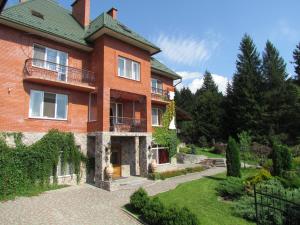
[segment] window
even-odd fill
[[[60,156],[57,166],[57,176],[69,176],[74,174],[74,168],[72,163],[68,162],[65,163],[65,165],[63,165],[62,157]]]
[[[121,57],[119,57],[118,60],[118,76],[139,81],[140,81],[140,63],[133,61],[132,60]]]
[[[154,126],[158,126],[162,125],[162,109],[158,108],[152,108],[152,125]]]
[[[110,111],[111,110],[110,114],[111,118],[111,125],[116,124],[122,124],[123,122],[123,104],[121,103],[111,103],[111,107]]]
[[[67,53],[52,49],[37,45],[33,45],[33,66],[35,66],[43,68],[50,70],[55,71],[58,73],[57,79],[61,81],[67,81],[67,71],[68,59],[68,55]]]
[[[97,119],[97,94],[93,93],[91,93],[89,97],[89,121],[96,121]]]
[[[157,79],[152,79],[151,84],[152,89],[152,93],[161,94],[163,94],[162,83],[163,82]]]
[[[156,152],[156,155],[158,164],[163,164],[170,163],[169,154],[168,149],[165,147],[157,145],[153,145],[152,148],[152,152]]]
[[[61,119],[67,119],[67,111],[68,99],[67,95],[57,94],[45,92],[41,91],[31,90],[30,97],[30,102],[29,117],[36,118],[40,118]]]

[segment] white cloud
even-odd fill
[[[189,87],[192,92],[194,93],[203,86],[203,74],[198,72],[190,72],[184,71],[182,72],[176,72],[183,77],[183,83],[177,86],[177,90],[178,88],[179,90],[183,87]],[[213,79],[218,87],[219,91],[220,91],[224,94],[226,93],[226,89],[227,85],[228,82],[232,82],[226,77],[221,75],[216,74],[212,74]]]
[[[209,37],[201,39],[190,36],[178,35],[172,35],[160,34],[157,38],[153,40],[162,50],[161,57],[171,61],[175,63],[178,63],[191,66],[207,61],[211,56],[213,52],[219,44],[219,42],[216,38],[212,38],[212,33],[208,33],[205,35]]]

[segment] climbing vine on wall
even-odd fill
[[[86,160],[84,156],[77,147],[75,143],[74,136],[72,133],[59,132],[58,130],[51,130],[40,140],[30,146],[25,146],[22,142],[22,135],[14,135],[15,145],[13,148],[8,146],[5,141],[5,137],[13,134],[4,134],[0,135],[0,195],[6,196],[7,195],[15,194],[21,191],[28,190],[37,186],[44,186],[50,184],[50,176],[53,176],[53,182],[57,183],[57,177],[56,170],[60,157],[62,162],[63,170],[65,170],[67,163],[71,164],[74,169],[74,172],[77,176],[77,182],[80,182],[80,170],[81,162]]]
[[[170,158],[176,155],[177,151],[178,140],[177,137],[176,130],[170,130],[169,127],[170,123],[175,115],[175,101],[171,101],[167,106],[162,118],[162,127],[159,127],[155,128],[155,130],[153,134],[154,140],[158,145],[165,146],[168,148],[169,155],[169,159]]]

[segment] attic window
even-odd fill
[[[41,19],[44,19],[44,15],[36,11],[32,10],[31,13],[32,15]]]
[[[131,29],[130,31],[129,28],[122,24],[119,24],[120,27],[124,30],[131,33]]]

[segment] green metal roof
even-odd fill
[[[152,69],[158,70],[159,71],[163,73],[168,75],[170,77],[174,79],[181,79],[182,77],[176,73],[160,62],[156,59],[152,57],[151,58],[151,65]]]
[[[81,26],[72,16],[71,12],[65,9],[58,5],[55,1],[51,0],[30,0],[20,3],[4,10],[0,16],[0,18],[31,28],[53,35],[84,45],[88,45],[84,38],[85,34],[85,30]],[[32,11],[35,11],[43,15],[43,19],[32,15]]]
[[[119,21],[115,19],[114,19],[109,15],[107,13],[103,13],[91,22],[87,31],[85,37],[88,38],[98,31],[103,28],[107,28],[122,35],[124,35],[135,40],[147,45],[160,51],[159,47],[158,47],[141,36],[135,32],[130,29]]]

